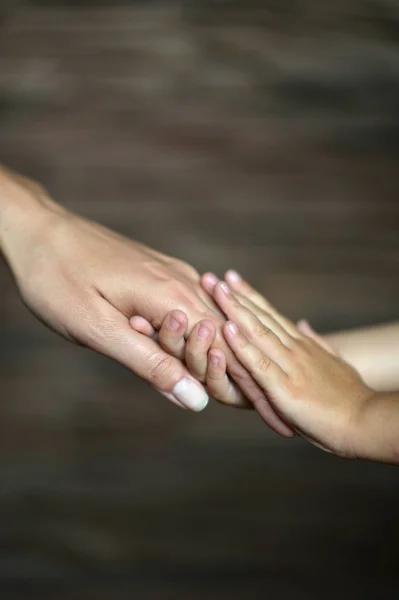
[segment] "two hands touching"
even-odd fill
[[[130,319],[138,316],[148,321],[154,329],[158,329],[171,309],[182,309],[188,317],[188,335],[200,320],[207,319],[212,323],[216,331],[212,347],[221,349],[226,357],[227,369],[232,382],[223,400],[226,405],[249,408],[254,402],[263,404],[267,422],[277,433],[290,436],[291,431],[271,406],[264,392],[230,350],[222,335],[223,315],[207,292],[201,287],[199,273],[184,261],[169,257],[66,210],[52,200],[40,185],[0,167],[0,250],[12,272],[25,304],[41,321],[68,340],[96,351],[118,362],[152,385],[172,401],[193,410],[203,410],[209,398],[203,385],[191,375],[183,361],[167,352],[154,340],[131,327]]]
[[[296,325],[282,315],[234,271],[227,271],[224,281],[219,281],[214,274],[206,274],[202,280],[202,284],[228,320],[223,326],[223,332],[226,343],[237,359],[248,371],[265,394],[271,406],[291,430],[324,450],[346,458],[366,458],[367,446],[362,426],[367,420],[367,412],[376,400],[376,392],[363,382],[359,374],[347,363],[340,358],[326,340],[315,333],[305,320]],[[188,319],[184,312],[174,310],[166,317],[158,334],[146,321],[140,318],[133,319],[131,323],[133,327],[149,337],[157,337],[160,345],[171,354],[184,358],[190,370],[197,379],[205,383],[210,394],[221,402],[227,395],[231,384],[226,371],[226,358],[222,349],[212,347],[215,336],[215,328],[211,321],[203,320],[187,335]],[[264,401],[252,403],[261,417],[267,422],[269,414],[264,412]]]
[[[296,326],[280,314],[234,272],[228,272],[225,283],[208,273],[202,277],[188,264],[160,253],[67,211],[54,202],[40,185],[0,167],[0,251],[11,269],[23,299],[32,312],[49,327],[70,341],[92,349],[117,361],[151,384],[177,405],[196,411],[202,410],[208,402],[206,387],[212,396],[224,404],[240,407],[253,407],[273,430],[286,437],[298,434],[324,449],[344,457],[399,462],[399,394],[379,392],[388,383],[390,389],[399,388],[399,325],[333,335],[328,339],[317,336],[305,322]]]

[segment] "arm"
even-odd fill
[[[324,336],[327,341],[337,353],[360,373],[365,382],[376,390],[385,391],[399,389],[399,323],[391,324],[328,334]]]
[[[93,263],[93,254],[101,258],[101,242],[97,247],[90,244],[90,236],[99,232],[90,232],[90,224],[79,220],[54,202],[40,185],[0,167],[0,251],[11,269],[23,299],[32,312],[49,327],[72,342],[89,347],[116,360],[153,384],[163,394],[180,407],[199,411],[207,404],[207,396],[201,385],[190,376],[181,362],[159,351],[155,344],[149,344],[131,330],[127,317],[93,289],[94,282],[85,269],[85,259]],[[86,239],[88,247],[83,247]],[[78,239],[83,233],[84,239]],[[123,261],[123,251],[120,257]]]
[[[158,330],[169,310],[176,308],[183,309],[188,317],[188,331],[192,330],[200,319],[207,318],[214,324],[216,331],[214,346],[222,348],[226,353],[229,373],[236,383],[223,403],[236,406],[248,406],[247,398],[251,401],[265,395],[227,347],[221,331],[224,320],[216,306],[201,287],[199,274],[189,265],[180,260],[166,256],[65,210],[52,200],[42,186],[0,168],[0,249],[14,276],[25,303],[40,320],[72,342],[88,347],[117,361],[151,384],[180,406],[200,410],[206,405],[207,396],[201,384],[194,380],[181,360],[165,351],[152,339],[131,326],[132,317],[142,317]],[[269,424],[282,434],[290,430],[271,409]]]

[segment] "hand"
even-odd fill
[[[364,456],[364,448],[360,446],[364,441],[360,426],[376,396],[375,392],[365,385],[355,370],[335,355],[301,332],[284,317],[272,315],[258,306],[256,314],[233,295],[225,282],[217,282],[213,289],[213,298],[230,321],[224,325],[223,330],[226,340],[233,352],[267,394],[277,413],[296,431],[315,445],[340,456],[350,458]]]
[[[199,275],[192,267],[179,260],[168,257],[64,210],[52,201],[39,185],[0,169],[0,247],[13,272],[24,300],[33,313],[50,327],[71,341],[86,346],[119,362],[150,383],[175,402],[198,411],[205,406],[207,398],[202,386],[195,382],[181,361],[171,356],[152,340],[132,328],[129,322],[132,316],[140,316],[149,321],[154,328],[159,328],[167,313],[174,308],[182,308],[188,315],[188,333],[200,319],[208,318],[216,328],[214,346],[222,348],[226,353],[229,373],[238,385],[233,387],[228,401],[234,406],[248,406],[245,396],[252,401],[265,395],[225,345],[220,329],[224,321],[215,305],[201,287]],[[278,428],[281,421],[270,408],[271,418]]]
[[[227,374],[226,358],[222,350],[212,347],[215,336],[215,326],[210,320],[204,320],[199,322],[187,338],[187,317],[183,311],[172,311],[165,319],[158,334],[149,323],[140,318],[135,319],[134,326],[146,335],[156,337],[163,348],[175,356],[179,356],[184,359],[192,375],[205,382],[209,394],[214,398],[224,403],[228,402],[233,390],[232,382]],[[266,423],[270,425],[270,403],[262,398],[254,401],[254,406],[259,414]],[[277,432],[286,437],[293,437],[293,431],[287,427],[286,431],[278,430]],[[170,327],[171,322],[174,326]]]
[[[295,338],[298,336],[298,331],[311,338],[327,351],[333,354],[336,353],[330,344],[321,336],[315,332],[306,320],[301,320],[296,325],[289,319],[283,315],[261,294],[256,290],[234,270],[228,270],[225,274],[225,280],[229,287],[240,304],[252,311],[262,323],[265,318],[265,314],[270,315],[285,329]],[[214,294],[215,287],[219,280],[214,273],[207,273],[202,276],[201,284],[210,296]]]

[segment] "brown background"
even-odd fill
[[[14,2],[0,1],[0,161],[41,181],[66,206],[170,254],[183,258],[202,270],[236,267],[292,318],[306,316],[322,331],[398,318],[399,280],[399,204],[398,200],[399,102],[399,10],[395,0],[350,0],[139,2]],[[391,467],[340,461],[298,441],[286,442],[267,430],[254,415],[211,405],[201,416],[180,412],[127,371],[95,354],[73,347],[46,330],[22,306],[5,265],[0,265],[0,586],[5,598],[110,599],[389,598],[398,598],[398,470]]]

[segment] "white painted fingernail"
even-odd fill
[[[173,393],[174,397],[188,408],[197,412],[202,411],[207,406],[209,398],[203,388],[193,380],[188,378],[183,378],[174,386]]]
[[[176,405],[185,410],[187,410],[187,407],[174,397],[173,394],[166,392],[163,391],[157,388],[155,388],[158,392],[169,400]]]

